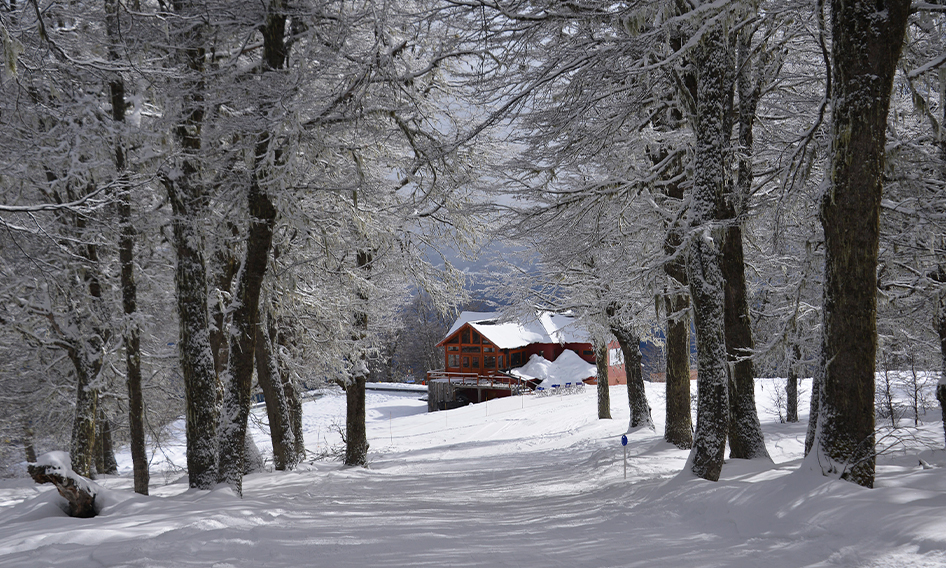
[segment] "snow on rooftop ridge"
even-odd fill
[[[588,333],[577,325],[577,319],[571,316],[544,311],[536,313],[535,317],[525,321],[519,319],[503,321],[501,312],[481,312],[463,311],[445,337],[449,337],[467,323],[501,349],[511,349],[525,346],[534,343],[584,343],[591,342]]]

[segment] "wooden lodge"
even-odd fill
[[[552,362],[567,349],[573,351],[590,364],[595,362],[593,347],[586,333],[577,327],[572,317],[544,312],[527,321],[502,321],[497,313],[462,312],[443,340],[436,345],[444,350],[443,369],[428,372],[428,411],[441,410],[519,393],[526,389],[534,389],[536,385],[519,377],[509,374],[509,370],[524,366],[532,355],[538,354]]]

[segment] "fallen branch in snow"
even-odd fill
[[[69,506],[68,513],[71,517],[84,518],[90,518],[96,516],[95,503],[96,493],[91,483],[85,478],[72,471],[57,454],[62,452],[51,452],[40,456],[36,464],[28,464],[28,472],[34,481],[40,484],[51,483],[55,485],[60,495],[66,499]]]

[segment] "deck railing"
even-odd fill
[[[481,387],[497,387],[506,388],[521,387],[527,384],[527,380],[502,372],[492,371],[486,374],[455,372],[449,372],[442,370],[428,371],[427,376],[428,383],[433,380],[444,380],[452,384],[460,384]]]

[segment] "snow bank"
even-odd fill
[[[578,354],[571,350],[565,350],[553,363],[538,354],[532,355],[528,363],[524,366],[510,371],[511,374],[528,379],[537,379],[541,381],[539,386],[548,389],[554,384],[563,385],[568,382],[575,383],[580,382],[585,379],[598,376],[596,366],[583,360]]]

